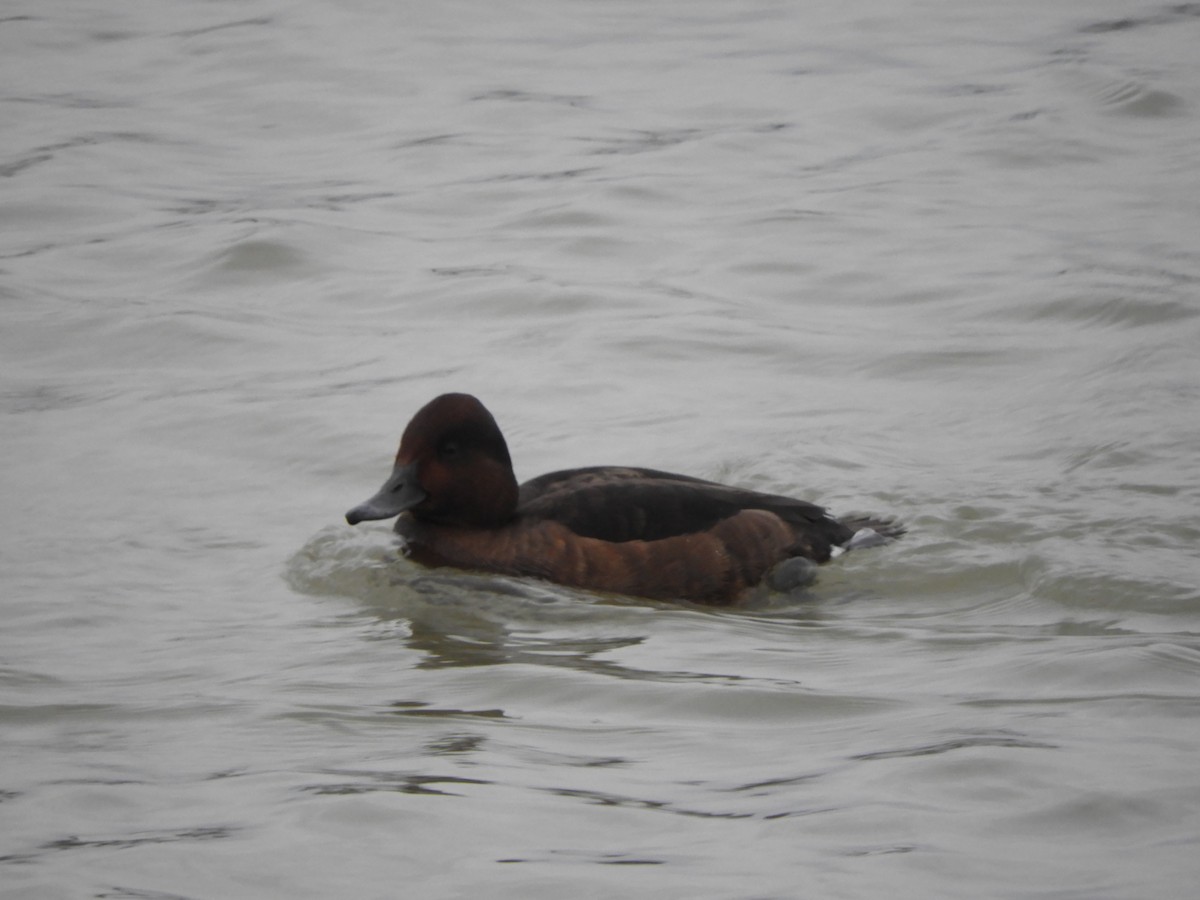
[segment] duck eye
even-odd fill
[[[457,441],[449,440],[440,445],[439,450],[439,456],[444,459],[453,459],[461,456],[461,446]]]

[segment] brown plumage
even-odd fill
[[[573,587],[653,598],[724,604],[735,602],[761,581],[783,590],[812,580],[806,566],[788,563],[794,559],[823,563],[841,549],[901,536],[904,527],[890,519],[837,520],[820,507],[801,500],[731,487],[686,476],[642,468],[594,467],[554,472],[517,485],[506,443],[490,412],[474,397],[464,394],[444,394],[420,409],[404,431],[392,476],[375,496],[346,514],[350,524],[400,515],[395,530],[405,538],[407,554],[418,563],[541,578]]]

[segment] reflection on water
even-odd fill
[[[287,576],[294,589],[313,594],[343,594],[355,598],[365,613],[400,626],[380,633],[385,639],[402,638],[408,647],[423,654],[418,668],[519,664],[560,666],[624,678],[663,680],[715,678],[737,680],[736,676],[715,676],[700,672],[633,669],[596,657],[642,644],[665,616],[678,620],[732,617],[765,619],[784,629],[821,621],[821,606],[813,592],[784,595],[765,593],[750,605],[729,610],[682,603],[665,603],[584,592],[536,580],[472,573],[449,569],[429,571],[400,556],[397,539],[377,528],[351,530],[337,526],[320,531],[290,560]],[[611,636],[614,627],[631,633]]]

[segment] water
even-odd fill
[[[0,686],[0,898],[523,898],[1192,897],[1200,870],[1200,562],[1198,374],[1200,8],[1196,4],[1094,3],[476,2],[9,2],[0,18],[0,460],[5,508]],[[386,525],[347,528],[339,515],[381,482],[407,416],[445,389],[479,393],[506,431],[520,477],[595,462],[655,466],[907,519],[907,539],[833,563],[809,595],[718,612],[592,596],[532,582],[420,571],[396,558]]]

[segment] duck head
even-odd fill
[[[404,431],[391,476],[374,496],[346,513],[348,523],[391,518],[407,511],[418,520],[449,526],[485,528],[501,526],[512,518],[517,506],[518,488],[506,443],[491,413],[472,395],[452,393],[440,395],[417,412]]]

